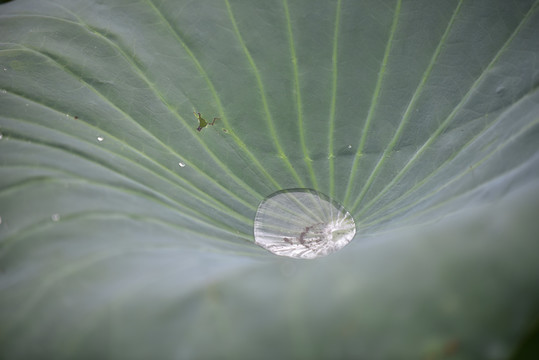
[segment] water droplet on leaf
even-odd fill
[[[178,163],[181,168],[182,166],[182,168],[186,166],[186,164],[182,162],[180,162]]]
[[[100,143],[101,142],[105,139],[101,136],[98,136],[97,139]]]
[[[354,220],[344,207],[320,192],[310,189],[290,189],[276,192],[264,199],[259,206],[255,217],[254,228],[255,243],[277,255],[295,258],[311,259],[329,254],[341,249],[352,240],[356,232]]]
[[[52,221],[56,222],[60,220],[60,215],[56,213],[52,215],[51,218]]]

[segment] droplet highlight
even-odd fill
[[[254,231],[255,243],[273,253],[277,255],[303,259],[311,259],[327,255],[339,250],[349,243],[355,235],[356,231],[355,223],[350,213],[341,205],[320,192],[310,189],[290,189],[276,192],[264,199],[258,207],[254,223]]]
[[[105,139],[101,136],[98,136],[97,139],[100,143],[101,142]]]
[[[178,163],[181,168],[182,166],[182,168],[186,166],[186,164],[182,162],[180,162]]]

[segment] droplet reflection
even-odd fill
[[[262,201],[258,208],[255,219],[254,228],[255,243],[277,255],[295,258],[311,259],[329,254],[341,249],[353,239],[356,231],[353,218],[340,204],[321,193],[311,189],[291,189],[276,192]]]

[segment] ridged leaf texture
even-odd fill
[[[477,0],[272,0],[175,1],[171,0],[14,0],[0,7],[0,357],[8,359],[240,359],[318,358],[411,359],[506,359],[513,353],[539,313],[539,242],[539,90],[539,7],[537,1]],[[252,225],[259,202],[274,192],[293,188],[311,188],[332,198],[352,214],[357,227],[355,239],[339,252],[314,260],[282,259],[255,245]],[[214,124],[197,131],[199,123],[193,111]]]

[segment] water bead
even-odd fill
[[[305,259],[311,259],[330,254],[341,249],[352,240],[356,232],[354,220],[348,211],[341,205],[324,194],[311,189],[290,189],[276,192],[264,199],[260,204],[257,211],[254,224],[254,231],[255,243],[277,255]]]

